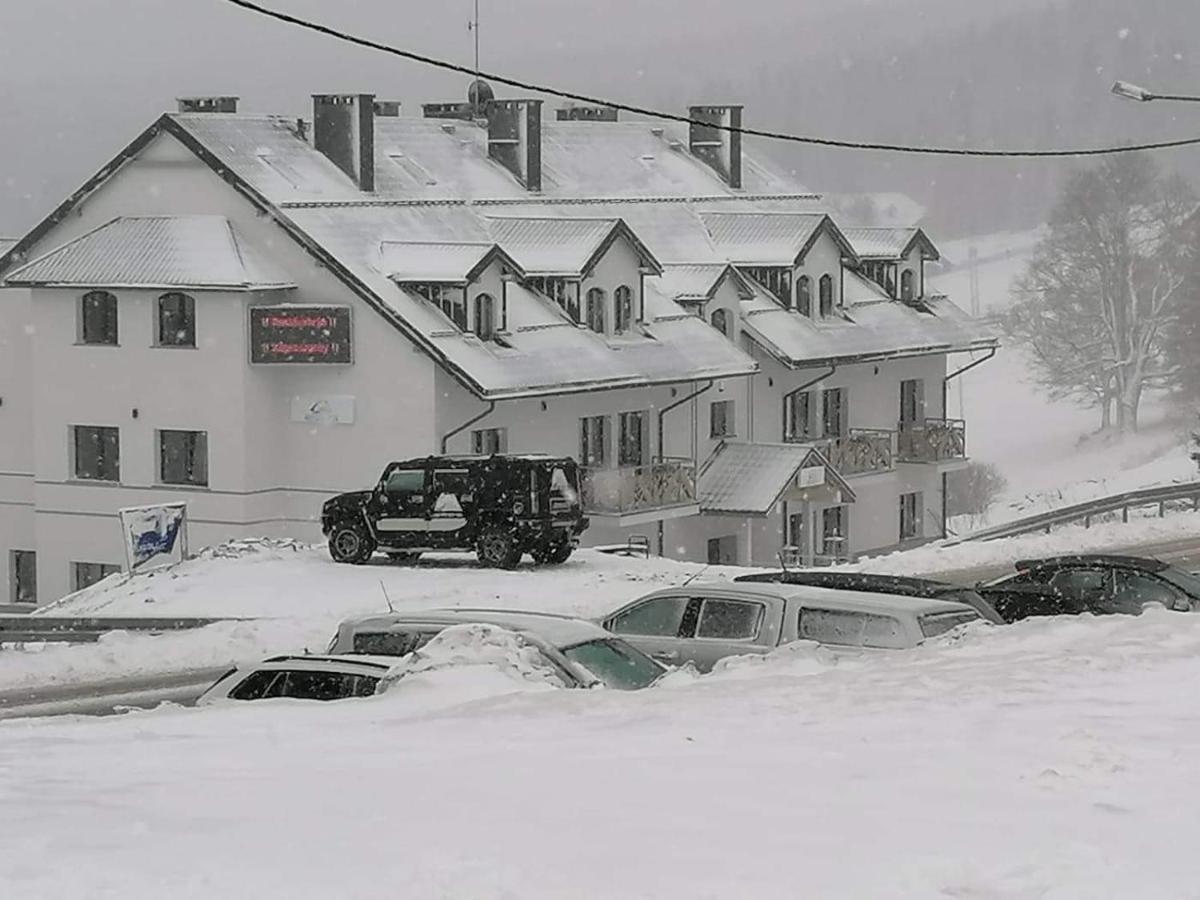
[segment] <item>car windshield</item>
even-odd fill
[[[953,629],[971,622],[979,621],[980,617],[975,611],[964,611],[958,612],[933,613],[920,616],[919,621],[923,635],[928,639],[945,633]]]
[[[1160,577],[1172,585],[1180,589],[1193,598],[1200,599],[1200,576],[1170,567],[1155,573]]]
[[[563,650],[564,655],[573,663],[582,667],[607,687],[622,690],[634,690],[648,687],[664,673],[665,669],[652,659],[623,641],[604,639],[586,642]]]

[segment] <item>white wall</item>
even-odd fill
[[[798,284],[801,275],[806,275],[810,278],[812,311],[814,318],[819,317],[820,303],[819,285],[821,277],[826,274],[831,275],[833,280],[833,300],[835,310],[840,306],[842,297],[842,252],[836,241],[826,232],[823,231],[793,272],[793,284]]]

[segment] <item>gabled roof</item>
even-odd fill
[[[433,283],[466,284],[475,280],[492,262],[499,260],[516,274],[523,275],[523,270],[503,249],[493,243],[393,241],[383,241],[380,245],[380,271],[398,283]]]
[[[732,277],[737,281],[739,292],[746,293],[745,279],[734,266],[727,263],[666,264],[661,274],[655,280],[655,286],[660,294],[678,303],[705,302],[712,299],[726,277]]]
[[[209,215],[119,217],[11,272],[5,280],[10,285],[248,290],[292,288],[294,284],[274,263],[245,240],[225,217]]]
[[[846,502],[855,500],[854,492],[815,445],[794,443],[781,444],[732,442],[726,441],[719,446],[699,473],[697,491],[698,501],[703,513],[766,516],[792,484],[801,468],[823,466],[828,479],[832,480]]]
[[[923,258],[929,260],[939,260],[941,255],[920,227],[855,227],[843,229],[843,233],[854,249],[859,258],[863,260],[899,260],[907,256],[915,245],[919,247]]]
[[[18,238],[0,238],[0,255],[5,253],[18,242]]]
[[[661,265],[621,218],[536,217],[532,216],[488,216],[485,223],[496,242],[515,258],[529,276],[552,276],[585,277],[617,238],[624,237],[640,256],[644,265],[656,271],[661,270]]]
[[[837,243],[845,256],[856,259],[854,250],[828,215],[821,213],[765,212],[709,212],[700,212],[700,217],[719,254],[735,264],[750,266],[791,266],[799,263],[822,233],[827,233]]]

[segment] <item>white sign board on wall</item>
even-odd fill
[[[291,421],[313,425],[353,424],[355,420],[355,397],[348,395],[305,395],[292,397],[290,416]]]

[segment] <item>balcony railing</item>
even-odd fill
[[[598,514],[621,515],[689,505],[697,502],[695,462],[687,459],[664,458],[643,466],[611,468],[583,468],[582,498],[585,511]]]
[[[965,421],[961,419],[926,419],[915,422],[901,422],[899,428],[898,454],[901,461],[924,463],[962,459],[966,458]]]
[[[821,438],[816,439],[798,435],[788,437],[788,442],[805,443],[814,443],[828,459],[835,470],[844,477],[890,471],[894,466],[897,436],[895,431],[884,429],[856,429],[849,430],[847,435],[837,439]]]

